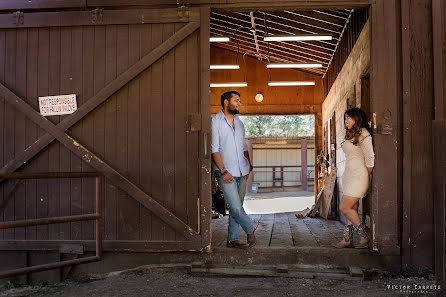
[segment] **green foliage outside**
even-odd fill
[[[314,136],[314,115],[300,115],[298,116],[240,116],[240,118],[245,125],[246,137],[291,137]]]
[[[3,281],[4,282],[2,286],[1,287],[6,289],[10,289],[15,288],[14,284],[11,282],[10,278],[7,278],[3,279]]]

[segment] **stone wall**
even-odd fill
[[[336,138],[336,156],[337,178],[337,197],[338,201],[337,205],[339,206],[339,201],[343,194],[342,183],[341,177],[344,171],[345,165],[345,156],[340,145],[344,138],[345,134],[344,121],[343,116],[349,104],[350,107],[354,106],[361,107],[361,79],[368,71],[370,63],[370,21],[368,20],[363,29],[353,49],[336,80],[324,101],[322,105],[322,117],[323,127],[327,127],[327,122],[335,114]],[[338,211],[338,217],[342,222],[346,223],[346,218]],[[359,213],[362,218],[362,203],[360,203],[360,208]]]

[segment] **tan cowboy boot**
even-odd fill
[[[359,244],[355,246],[355,248],[360,249],[368,248],[368,244],[370,240],[369,236],[366,229],[366,226],[362,224],[360,224],[357,229],[358,232],[360,236],[360,242]]]
[[[339,248],[349,248],[353,247],[353,225],[346,225],[344,228],[344,230],[343,239],[339,242],[335,244],[331,245],[334,247]]]

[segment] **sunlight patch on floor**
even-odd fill
[[[271,214],[289,212],[293,212],[303,210],[308,207],[309,209],[314,203],[314,193],[308,192],[300,192],[296,193],[290,192],[282,192],[280,193],[265,193],[249,194],[245,197],[244,206],[245,210],[247,214]]]

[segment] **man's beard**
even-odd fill
[[[235,115],[239,114],[239,110],[238,110],[234,107],[233,109],[229,108],[228,107],[228,112],[234,115]]]

